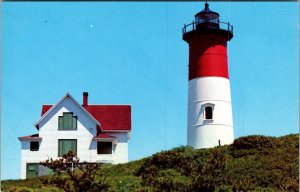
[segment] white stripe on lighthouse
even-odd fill
[[[231,144],[234,139],[232,117],[232,108],[231,103],[230,84],[229,79],[221,77],[199,77],[201,78],[196,78],[189,81],[188,90],[188,134],[187,132],[188,140],[188,145],[189,145],[195,148],[207,148],[211,147],[218,146],[220,141],[221,145],[227,144]],[[213,119],[205,119],[205,107],[210,106],[213,108]]]

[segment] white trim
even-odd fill
[[[97,160],[96,163],[113,163],[115,161],[111,160]]]
[[[225,79],[229,81],[230,81],[229,78],[218,76],[202,76],[204,77],[197,77],[189,80],[189,82],[196,79],[200,79],[201,78],[201,79],[210,78],[220,78]]]
[[[222,100],[194,100],[196,101],[192,101],[189,103],[193,103],[206,102],[219,101],[223,102],[232,103],[230,101]]]
[[[210,124],[198,124],[190,125],[193,127],[197,127],[205,125],[205,126],[212,125],[218,125],[225,126],[232,127],[232,125],[224,124],[208,123]]]
[[[110,141],[114,144],[118,143],[117,142],[117,139],[115,138],[94,138],[91,140],[100,141]]]
[[[40,119],[35,123],[35,127],[37,127],[38,124],[52,111],[61,103],[68,97],[79,106],[79,108],[87,114],[92,120],[96,122],[96,124],[100,126],[101,128],[101,124],[82,106],[68,93],[66,93],[66,95],[60,99],[58,103],[52,106]]]
[[[208,102],[207,103],[203,103],[201,107],[201,108],[212,107],[210,108],[214,109],[215,105],[214,103]]]

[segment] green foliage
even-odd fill
[[[240,150],[241,149],[257,149],[268,148],[272,148],[276,146],[276,138],[257,135],[251,135],[253,136],[241,137],[235,140],[233,144],[231,146],[236,149]]]
[[[24,187],[17,186],[19,187],[15,186],[11,186],[9,187],[5,190],[2,191],[13,192],[63,192],[62,190],[55,187],[47,187],[43,186],[39,188],[33,188],[30,186],[27,187],[23,186]]]
[[[40,164],[49,168],[55,173],[52,176],[41,178],[41,181],[45,184],[49,185],[53,185],[57,187],[62,189],[67,192],[79,192],[108,191],[109,185],[102,179],[96,179],[96,175],[101,176],[101,175],[96,174],[100,167],[100,164],[90,164],[83,162],[82,164],[77,156],[70,151],[68,152],[70,153],[64,154],[62,158],[54,160],[52,158],[40,163]]]
[[[49,187],[51,186],[47,187],[42,187],[42,188],[38,190],[34,190],[37,192],[39,191],[48,192],[64,192],[62,190],[55,187]]]
[[[103,165],[99,171],[102,175],[102,178],[106,178],[106,180],[109,184],[111,186],[110,191],[116,191],[121,192],[126,191],[130,192],[133,191],[137,191],[137,190],[140,186],[141,179],[133,174],[138,167],[140,167],[141,164],[143,160],[138,160],[140,161],[133,161],[126,164],[121,164],[115,165],[107,164]]]
[[[230,146],[230,150],[229,152],[233,158],[229,165],[230,174],[229,175],[233,186],[239,189],[246,190],[254,190],[256,186],[277,191],[298,191],[299,184],[298,180],[299,180],[298,170],[299,168],[298,163],[299,159],[298,155],[299,149],[299,135],[290,135],[280,138],[256,136],[243,137],[235,140],[234,144]]]
[[[232,156],[236,158],[243,157],[251,155],[255,155],[258,153],[256,152],[263,153],[266,155],[271,151],[269,150],[274,150],[275,147],[276,149],[276,138],[272,137],[260,136],[256,136],[252,135],[254,136],[241,137],[235,140],[233,144],[230,147],[230,151]]]
[[[242,137],[234,141],[233,145],[201,150],[194,150],[188,147],[183,147],[172,150],[159,153],[145,160],[141,167],[136,171],[136,175],[142,178],[141,186],[154,191],[159,191],[159,189],[163,191],[211,191],[297,191],[299,186],[298,177],[298,154],[299,148],[298,139],[299,135],[291,135],[279,138],[259,136],[254,136]],[[183,182],[169,182],[174,180],[178,180]],[[182,183],[186,184],[182,188]]]
[[[76,185],[90,185],[90,191],[100,191],[121,192],[154,192],[159,191],[206,192],[237,192],[241,191],[282,192],[296,192],[299,188],[299,134],[293,134],[277,138],[261,136],[252,136],[237,138],[232,145],[225,146],[208,149],[197,150],[184,146],[155,154],[150,157],[124,164],[114,165],[107,164],[95,169],[92,173],[94,180],[90,182],[82,177],[83,173],[78,167],[74,170],[73,177],[82,179],[73,180],[67,172],[70,168],[67,165],[63,171],[63,165],[58,164],[60,174],[56,174],[51,177],[44,177],[40,180],[45,180],[43,185],[39,180],[33,180],[5,181],[2,183],[3,191],[12,190],[11,187],[25,187],[24,190],[41,191],[52,191],[61,190],[57,188],[49,188],[46,181],[56,181],[65,185],[64,191],[77,191]],[[102,183],[104,186],[97,185]],[[94,186],[93,183],[99,183]]]
[[[26,187],[12,187],[8,189],[8,192],[34,192],[34,190],[30,188]]]
[[[39,180],[38,178],[34,178],[34,179],[15,180],[9,180],[1,181],[1,190],[4,191],[8,191],[10,188],[15,187],[15,188],[20,187],[26,187],[35,189],[36,188],[41,188],[43,185]]]

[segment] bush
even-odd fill
[[[40,190],[43,192],[62,192],[64,191],[60,189],[55,187],[44,187]]]
[[[230,154],[235,158],[239,158],[252,155],[261,154],[267,155],[274,149],[278,146],[278,142],[277,142],[276,138],[272,137],[261,136],[257,135],[252,135],[254,136],[241,137],[235,140],[233,144],[230,147]]]
[[[30,188],[26,187],[12,187],[8,189],[8,192],[34,192],[34,190]]]
[[[49,168],[54,172],[54,175],[40,179],[44,184],[53,185],[62,189],[67,192],[79,192],[108,191],[109,187],[108,183],[100,179],[96,180],[96,176],[102,176],[97,173],[100,167],[100,164],[81,163],[78,157],[70,151],[69,153],[65,154],[60,159],[54,160],[52,158],[40,163],[40,164]]]
[[[252,135],[254,136],[241,137],[235,140],[233,144],[231,146],[235,149],[256,149],[267,148],[271,148],[276,147],[276,139],[273,137],[269,137],[257,135]]]
[[[140,191],[197,191],[209,192],[214,191],[292,191],[297,191],[299,184],[298,180],[299,176],[298,169],[298,151],[299,147],[297,134],[285,137],[279,138],[259,136],[242,137],[234,141],[233,145],[206,149],[195,150],[189,147],[181,147],[155,154],[151,157],[144,160],[139,169],[134,173],[141,178],[141,182],[142,188]]]

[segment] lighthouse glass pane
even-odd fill
[[[206,107],[205,110],[205,119],[212,119],[213,116],[212,107]]]

